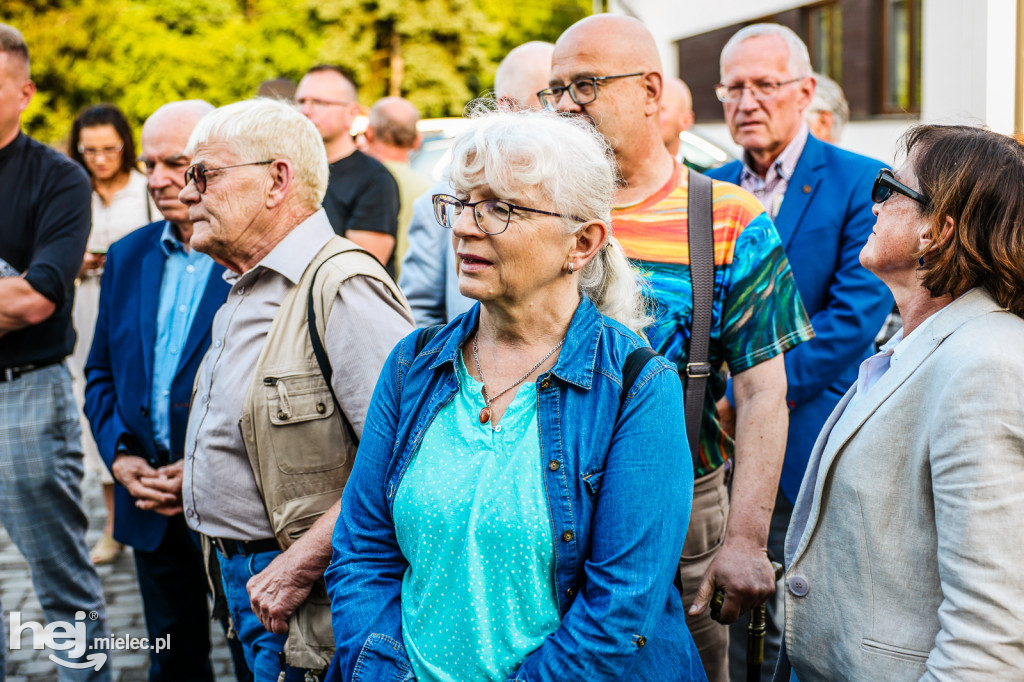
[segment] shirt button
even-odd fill
[[[569,587],[566,591],[566,597],[569,598],[573,598],[576,593],[576,592],[575,588],[571,587]]]
[[[237,291],[237,295],[241,296],[244,295],[246,290],[244,286],[240,287],[239,287]]]
[[[803,597],[807,595],[809,591],[809,584],[805,576],[797,574],[788,578],[787,583],[788,588],[792,594],[798,597]]]
[[[186,511],[186,515],[190,518],[194,518],[196,515],[195,511],[190,508]]]
[[[169,390],[164,390],[163,393],[164,396],[169,396],[170,392]]]
[[[187,265],[186,268],[186,272],[190,274],[194,273],[195,269],[196,268],[192,265]]]
[[[549,470],[553,471],[557,471],[560,467],[560,462],[557,460],[551,460],[548,466]]]
[[[645,646],[647,642],[646,637],[642,636],[641,636],[636,640],[636,644],[637,648],[642,648]]]
[[[549,378],[545,378],[545,379],[541,381],[540,388],[545,390],[551,387],[551,381]]]
[[[209,399],[209,395],[202,395],[200,399],[203,404],[208,403],[210,398]]]
[[[180,305],[178,309],[178,310],[180,313],[184,313],[187,311],[187,307],[184,305]]]
[[[572,541],[574,538],[574,533],[570,530],[568,530],[563,533],[561,537],[562,537],[563,541],[568,542]]]
[[[220,339],[218,339],[214,341],[214,346],[215,348],[219,348],[223,345],[223,341]]]
[[[493,430],[496,432],[501,432],[502,430],[502,425],[498,424]]]

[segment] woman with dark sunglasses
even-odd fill
[[[817,440],[795,508],[786,543],[786,653],[800,682],[816,680],[1019,679],[1024,666],[1024,527],[1020,515],[1024,492],[1024,147],[1009,137],[967,126],[918,126],[907,133],[903,143],[907,159],[898,172],[880,171],[872,192],[877,223],[860,255],[861,263],[891,287],[905,327],[861,366],[858,380],[837,407]]]

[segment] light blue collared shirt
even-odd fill
[[[206,288],[214,262],[207,254],[187,249],[178,239],[170,222],[166,222],[159,242],[166,258],[158,302],[150,402],[150,417],[157,449],[170,450],[170,391],[194,317]]]
[[[798,133],[771,165],[762,179],[753,169],[753,164],[747,152],[743,153],[743,170],[741,175],[740,186],[755,196],[762,204],[772,220],[774,221],[781,207],[789,182],[792,177],[804,149],[809,133],[808,125],[804,121]]]

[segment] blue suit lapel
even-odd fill
[[[149,250],[142,259],[140,277],[140,308],[138,318],[140,322],[140,334],[144,364],[145,385],[149,386],[152,379],[153,363],[156,329],[156,319],[158,311],[160,290],[165,263],[164,253],[158,244],[157,247]]]
[[[774,221],[784,248],[788,250],[790,242],[806,211],[822,179],[821,169],[825,166],[824,150],[823,143],[808,135],[806,144],[792,176],[789,181],[780,211]]]
[[[223,279],[224,267],[215,264],[211,270],[204,292],[190,327],[188,336],[182,352],[176,374],[189,365],[189,361],[202,344],[203,339],[209,332],[214,317],[217,311],[224,302],[230,286]]]

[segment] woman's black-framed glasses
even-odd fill
[[[185,172],[184,177],[187,184],[191,182],[195,183],[196,189],[199,194],[205,193],[207,186],[207,175],[211,173],[219,172],[238,167],[258,165],[267,165],[273,163],[275,160],[266,160],[267,161],[245,163],[216,168],[207,168],[201,163],[191,165]]]
[[[894,175],[891,170],[885,169],[881,169],[877,175],[872,187],[871,198],[874,203],[883,203],[895,192],[903,195],[921,204],[927,208],[930,204],[929,199],[923,194],[912,189],[895,179]]]
[[[571,218],[558,213],[516,205],[502,200],[491,199],[474,202],[464,202],[450,195],[444,194],[434,194],[432,200],[435,218],[442,227],[452,229],[457,219],[466,207],[473,209],[473,213],[476,224],[480,230],[489,235],[495,235],[500,234],[506,230],[513,212],[517,210],[564,218]]]
[[[581,106],[591,103],[597,99],[597,83],[601,81],[638,76],[643,76],[645,71],[625,74],[602,76],[593,76],[580,78],[565,86],[558,86],[539,91],[537,95],[544,109],[551,112],[555,111],[564,93],[568,91],[571,98],[574,103]]]

